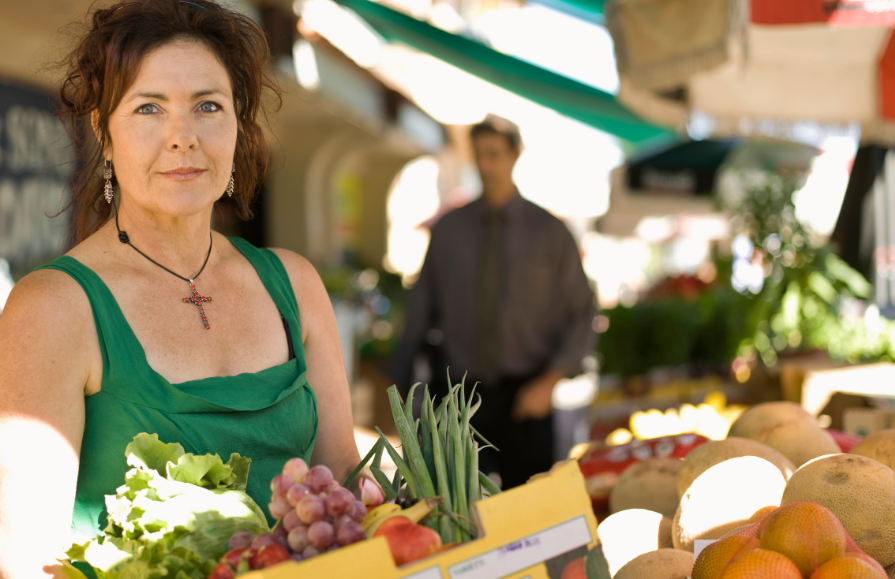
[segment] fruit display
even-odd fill
[[[780,507],[740,532],[709,545],[696,560],[691,575],[692,579],[742,579],[779,577],[785,579],[887,579],[886,571],[878,561],[858,547],[834,513],[822,505],[808,502],[795,502]]]
[[[621,474],[610,492],[609,501],[609,509],[612,514],[629,509],[642,509],[651,510],[672,518],[678,505],[678,496],[671,481],[677,481],[678,471],[682,461],[678,458],[651,458],[632,465]]]
[[[592,501],[594,512],[599,515],[609,511],[610,495],[623,472],[636,463],[654,458],[665,459],[682,458],[688,455],[694,448],[708,442],[708,438],[693,433],[647,440],[637,440],[621,445],[609,447],[594,445],[579,458],[579,465],[584,476],[587,491]],[[640,506],[632,505],[624,508],[647,508]]]
[[[623,579],[631,577],[709,579],[892,579],[895,573],[895,430],[880,431],[862,440],[823,429],[801,406],[786,401],[759,404],[745,411],[732,423],[728,437],[694,446],[668,466],[675,476],[668,476],[654,457],[632,463],[619,476],[611,495],[625,496],[625,501],[615,503],[611,515],[597,527],[606,578]],[[667,497],[673,493],[678,498],[672,518],[668,517]],[[592,467],[584,457],[579,467],[587,475]]]
[[[300,458],[293,458],[285,463],[282,472],[271,481],[272,498],[268,511],[278,520],[271,532],[256,535],[243,531],[231,536],[228,543],[230,551],[222,557],[209,579],[229,579],[249,571],[264,569],[289,560],[299,562],[366,539],[363,523],[368,516],[367,505],[335,480],[330,469],[322,464],[311,468]],[[368,499],[371,507],[382,503],[382,495],[377,493]]]

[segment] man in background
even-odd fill
[[[475,157],[482,184],[481,198],[442,217],[432,229],[430,244],[420,276],[410,295],[405,332],[396,360],[399,386],[407,391],[414,359],[421,346],[432,343],[431,335],[439,336],[440,362],[434,364],[431,389],[442,395],[447,391],[446,366],[455,384],[468,372],[466,395],[476,381],[481,383],[476,391],[482,395],[482,404],[472,422],[475,428],[500,451],[484,450],[480,455],[480,467],[485,474],[499,473],[504,489],[524,484],[530,475],[550,469],[553,459],[552,391],[560,379],[580,374],[583,359],[593,347],[594,294],[584,273],[577,244],[563,222],[520,196],[511,176],[522,147],[518,126],[493,115],[470,130]]]

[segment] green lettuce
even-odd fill
[[[156,434],[140,433],[126,448],[127,463],[133,468],[126,473],[124,483],[114,494],[105,496],[109,522],[102,535],[83,545],[74,545],[67,553],[71,561],[86,562],[94,568],[98,579],[153,579],[160,577],[179,579],[206,577],[219,559],[226,553],[230,536],[241,531],[259,534],[270,532],[264,513],[245,491],[251,459],[233,453],[226,464],[218,455],[197,455],[186,453],[180,444],[161,442]]]

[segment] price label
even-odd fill
[[[440,566],[434,566],[405,577],[402,579],[443,579],[443,577]]]
[[[592,535],[587,523],[586,517],[583,515],[555,526],[449,567],[448,572],[450,579],[499,579],[513,574],[584,545],[588,545],[592,540]]]

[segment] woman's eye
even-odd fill
[[[148,104],[144,105],[143,105],[136,110],[137,113],[142,114],[152,114],[152,113],[154,109],[154,105]]]
[[[205,102],[200,105],[201,112],[212,113],[221,110],[221,107],[217,103],[211,102]]]

